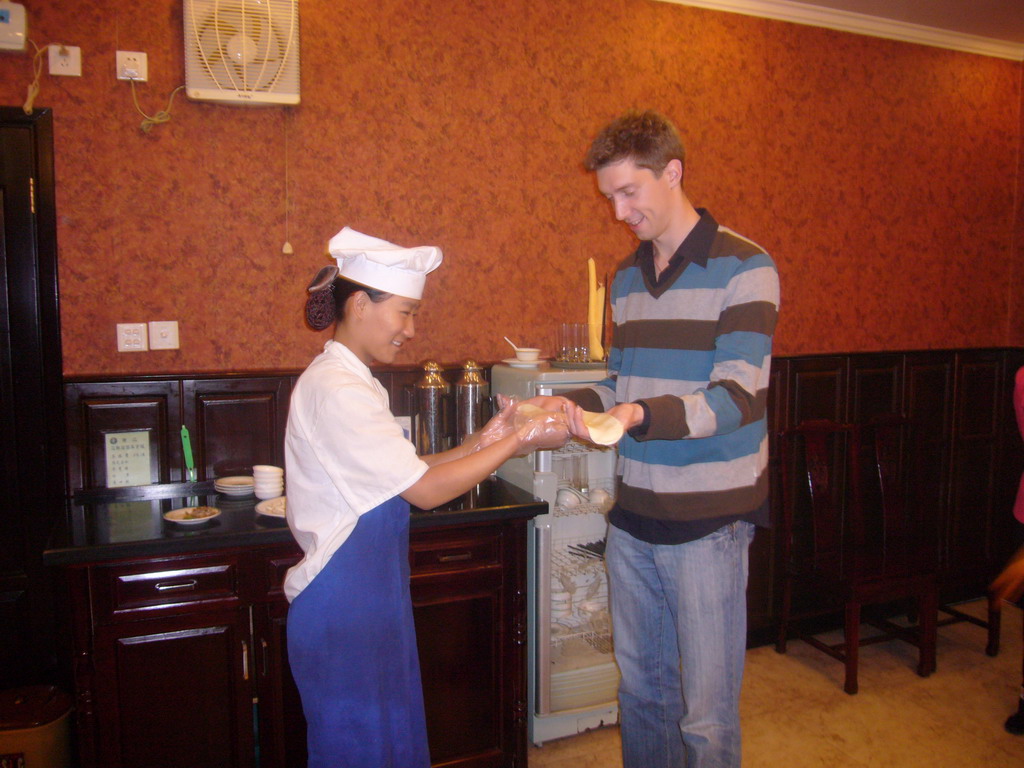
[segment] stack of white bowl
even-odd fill
[[[214,485],[215,489],[218,493],[230,496],[241,496],[252,495],[254,491],[254,478],[251,476],[230,476],[230,477],[215,478]]]
[[[284,472],[282,468],[269,465],[253,465],[254,488],[255,494],[259,499],[270,499],[282,496],[284,491]]]

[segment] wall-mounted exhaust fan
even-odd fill
[[[298,0],[184,0],[184,31],[186,78],[186,94],[193,99],[239,104],[298,104],[300,99]]]

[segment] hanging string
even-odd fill
[[[284,155],[285,177],[285,241],[282,248],[282,253],[288,255],[293,254],[293,248],[290,242],[290,190],[289,167],[289,127],[290,113],[285,110],[284,117]]]

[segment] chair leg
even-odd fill
[[[786,654],[787,644],[788,625],[790,617],[792,596],[792,578],[786,574],[783,578],[783,591],[781,611],[779,619],[777,639],[775,649],[777,653]]]
[[[1000,645],[1001,617],[1001,601],[992,594],[988,595],[988,641],[986,649],[986,654],[993,657],[998,654]]]
[[[845,664],[845,676],[844,691],[852,696],[858,692],[858,670],[859,648],[860,604],[855,602],[847,602],[845,610],[845,625],[844,630],[845,646],[844,650]]]
[[[919,606],[920,616],[918,627],[919,659],[918,674],[923,677],[928,676],[936,670],[937,621],[938,615],[938,600],[937,589],[920,596]]]

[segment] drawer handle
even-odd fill
[[[198,585],[198,581],[194,579],[187,580],[189,581],[178,583],[157,583],[155,586],[156,590],[162,592],[178,590],[192,590]]]
[[[471,552],[463,552],[455,554],[444,555],[438,556],[438,561],[442,563],[464,561],[469,559],[473,556]]]

